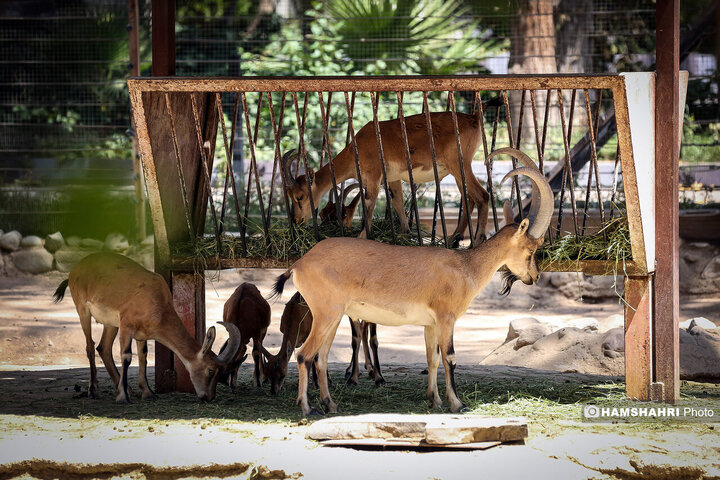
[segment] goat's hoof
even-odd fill
[[[87,397],[94,399],[98,399],[99,398],[99,394],[97,390],[95,389],[89,389],[87,393]]]
[[[428,375],[429,371],[428,373],[428,369],[425,369],[421,371],[420,374],[423,375]]]
[[[126,404],[130,404],[131,402],[128,396],[127,396],[123,394],[119,394],[116,398],[116,403]]]
[[[148,389],[148,390],[142,392],[141,399],[144,400],[156,399],[158,398],[156,394],[151,390]]]
[[[313,417],[324,416],[324,413],[320,410],[313,406],[305,416],[309,417]]]
[[[346,382],[346,385],[349,387],[356,387],[358,386],[358,382],[357,381],[352,379],[353,378],[348,378]]]
[[[451,408],[452,413],[467,413],[471,412],[471,408],[470,410],[463,402],[458,408],[452,409]]]
[[[386,381],[383,377],[379,377],[379,378],[375,380],[375,384],[377,387],[384,386],[386,385]]]
[[[352,372],[349,368],[347,369],[346,370],[344,376],[345,380],[347,380],[352,376]]]

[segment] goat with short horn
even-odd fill
[[[163,277],[147,270],[135,262],[121,255],[103,252],[89,255],[75,265],[69,274],[69,278],[61,282],[54,295],[56,304],[64,298],[65,290],[69,286],[86,340],[86,351],[90,366],[90,380],[88,395],[92,398],[98,398],[98,385],[94,346],[91,331],[91,318],[103,325],[102,337],[97,349],[117,389],[116,402],[126,403],[130,401],[127,380],[128,370],[132,357],[131,341],[135,338],[138,348],[139,370],[139,382],[143,399],[154,396],[146,379],[147,339],[157,340],[175,353],[187,370],[198,398],[204,401],[214,400],[219,374],[234,356],[241,344],[240,333],[236,326],[225,322],[220,322],[229,332],[228,344],[222,354],[216,356],[211,350],[216,334],[214,326],[209,328],[201,345],[188,332],[174,308],[171,292]],[[120,374],[116,368],[112,354],[112,345],[118,334],[122,361]]]
[[[362,239],[346,238],[333,238],[321,241],[277,279],[274,292],[281,295],[285,282],[291,277],[312,311],[314,322],[309,336],[297,355],[299,371],[298,403],[304,415],[321,412],[310,406],[307,394],[308,371],[316,357],[322,404],[328,412],[337,412],[337,406],[331,399],[326,379],[328,353],[343,314],[383,325],[421,324],[425,330],[426,354],[429,368],[427,396],[433,408],[442,406],[437,385],[437,370],[441,357],[444,365],[447,397],[452,412],[458,412],[466,408],[456,393],[454,374],[456,363],[453,341],[454,323],[468,308],[472,300],[489,282],[497,270],[505,266],[514,277],[526,284],[534,284],[539,276],[534,253],[542,244],[553,213],[554,201],[551,189],[543,174],[534,166],[514,169],[502,181],[518,175],[528,176],[536,187],[536,216],[532,222],[527,218],[514,225],[512,218],[506,218],[507,225],[486,242],[467,250],[451,250],[435,247],[395,246]]]

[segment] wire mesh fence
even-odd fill
[[[176,25],[177,75],[199,76],[444,74],[511,73],[601,73],[651,69],[654,61],[654,3],[648,0],[583,0],[552,2],[463,2],[459,0],[372,2],[357,0],[328,0],[312,6],[307,2],[194,1],[178,0]],[[125,81],[129,73],[128,1],[122,0],[20,0],[0,3],[0,150],[1,228],[41,234],[54,229],[77,229],[79,234],[98,237],[113,229],[133,236],[132,208],[134,201],[129,98]],[[690,71],[683,143],[684,183],[708,185],[705,175],[718,160],[720,140],[717,69],[713,38],[714,25],[700,24],[714,2],[702,1],[684,2],[681,36],[699,38],[685,54],[682,66]],[[536,144],[530,108],[548,116],[544,155],[548,162],[563,161],[564,152],[559,104],[562,100],[571,127],[568,135],[571,148],[580,141],[580,129],[571,126],[586,121],[585,98],[539,93],[531,101],[519,92],[507,96],[522,149],[532,154]],[[347,133],[340,118],[329,117],[326,140],[319,108],[312,108],[306,121],[309,161],[316,166],[344,147]],[[617,144],[612,132],[598,146],[600,186],[611,193]],[[150,1],[139,1],[139,40],[142,75],[150,75]],[[241,185],[248,176],[250,145],[246,130],[238,127],[233,140],[235,173]],[[263,121],[254,142],[260,171],[270,174],[272,164],[261,161],[274,155],[273,133]],[[355,114],[361,124],[372,119],[371,101],[358,97]],[[610,98],[592,91],[588,102],[603,112],[610,112]],[[227,171],[225,159],[218,154],[211,180],[220,186]],[[397,117],[397,110],[380,95],[378,107],[381,120]],[[405,98],[407,112],[421,111],[421,99]],[[479,155],[473,165],[484,184],[489,180]],[[445,109],[447,99],[431,99],[431,109]],[[587,180],[588,167],[580,171],[579,183]],[[459,95],[460,110],[471,104]],[[521,122],[520,106],[526,109]]]

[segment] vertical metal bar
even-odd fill
[[[591,142],[591,162],[588,175],[588,181],[584,211],[584,215],[582,227],[582,233],[584,236],[585,232],[588,206],[590,197],[591,183],[592,175],[594,170],[596,185],[596,189],[601,217],[601,225],[605,226],[605,217],[600,188],[600,181],[597,154],[596,145],[596,138],[594,124],[592,119],[591,108],[588,89],[585,89],[584,91],[589,131]]]
[[[612,221],[614,215],[615,199],[617,192],[618,183],[619,177],[619,171],[621,163],[620,151],[620,147],[618,142],[614,167],[613,183],[611,196],[610,201],[610,210],[609,217]]]
[[[273,131],[275,139],[276,158],[276,162],[279,162],[282,154],[280,142],[281,142],[282,125],[284,113],[286,97],[286,92],[282,91],[281,106],[279,122],[276,122],[273,107],[270,108],[271,121],[273,125]],[[291,207],[287,192],[287,187],[284,172],[280,172],[283,196],[285,203],[291,240],[294,244],[295,238],[295,231]]]
[[[403,96],[400,91],[396,91],[396,93],[398,104],[398,117],[400,121],[401,131],[404,144],[406,161],[408,172],[408,177],[411,189],[412,201],[412,207],[415,214],[416,222],[416,231],[418,238],[418,245],[422,246],[422,238],[416,196],[417,192],[412,173],[412,165],[405,120],[403,108]]]
[[[515,143],[516,147],[521,150],[522,149],[521,142],[522,133],[524,117],[525,102],[526,90],[522,90],[521,96],[520,113],[519,111],[518,124],[517,139]]]
[[[298,107],[297,92],[292,93],[299,135],[299,153],[298,168],[300,160],[304,163],[306,173],[307,187],[307,192],[312,212],[313,227],[316,240],[319,241],[320,239],[317,220],[317,214],[312,193],[312,187],[313,179],[311,175],[305,154],[305,150],[304,133],[308,99],[309,95],[305,92],[302,115]]]
[[[191,105],[192,105],[193,117],[197,141],[201,156],[202,169],[201,170],[204,175],[207,189],[206,193],[210,206],[214,229],[217,241],[218,255],[222,255],[221,246],[221,241],[215,206],[212,196],[211,178],[208,166],[209,159],[207,157],[207,152],[202,140],[202,130],[200,126],[200,122],[199,115],[195,93],[190,93]],[[202,225],[198,227],[202,230]]]
[[[325,110],[322,92],[317,92],[318,94],[321,114],[321,118],[323,125],[323,142],[324,148],[322,152],[324,154],[327,150],[329,169],[331,174],[332,186],[330,197],[334,199],[337,219],[341,234],[341,236],[344,235],[344,230],[342,216],[342,197],[338,195],[337,188],[337,183],[334,168],[333,158],[330,150],[329,123],[330,107],[332,96],[332,92],[328,92],[328,104],[327,113]]]
[[[511,114],[509,106],[508,93],[507,89],[502,91],[502,92],[506,115],[506,119],[508,130],[509,145],[511,148],[515,148],[514,137],[512,127]],[[523,215],[521,191],[520,191],[518,177],[514,175],[512,182],[516,195],[519,213],[521,220]],[[517,161],[513,156],[511,159],[513,169],[517,168]]]
[[[132,138],[132,151],[135,199],[135,214],[136,230],[135,234],[136,240],[140,241],[144,240],[147,234],[146,229],[146,213],[143,174],[134,119],[130,114],[130,128],[133,133]],[[130,72],[130,76],[139,76],[141,72],[140,64],[139,43],[139,15],[138,0],[128,0],[128,21]]]
[[[285,101],[286,93],[282,92],[280,104],[279,121],[276,122],[271,92],[267,92],[269,110],[275,141],[275,156],[273,164],[273,169],[270,182],[270,188],[267,212],[267,224],[269,229],[271,222],[272,208],[274,189],[274,183],[281,157],[280,140],[281,142],[284,115]],[[283,194],[286,202],[286,206],[289,215],[289,206],[286,192],[283,181]],[[292,225],[290,226],[291,239],[295,238]],[[281,178],[284,178],[284,175],[280,174]]]
[[[625,325],[625,385],[627,397],[645,401],[649,400],[649,387],[652,379],[651,350],[651,343],[649,339],[651,335],[652,301],[652,284],[651,277],[630,277],[625,280],[624,296],[626,305],[624,309]]]
[[[151,4],[152,12],[152,29],[151,33],[152,37],[152,76],[174,76],[176,71],[175,21],[175,0],[156,0]]]
[[[322,92],[317,92],[319,96],[320,100],[321,108],[321,118],[323,117],[327,118],[329,124],[330,113],[330,109],[332,101],[332,92],[328,92],[328,101],[326,111],[323,107],[323,103]],[[325,161],[326,147],[329,141],[329,135],[323,135],[323,139],[321,149],[321,153],[320,166],[323,166]],[[327,148],[328,162],[332,159],[330,152],[329,145]]]
[[[250,143],[251,163],[248,179],[248,186],[246,194],[245,215],[244,221],[247,223],[249,209],[251,177],[254,176],[261,213],[261,218],[263,226],[266,242],[269,242],[269,233],[268,228],[264,221],[265,217],[265,211],[256,160],[255,143],[255,137],[252,131],[248,112],[246,96],[245,92],[241,92],[241,97],[245,119],[247,134]],[[258,92],[258,108],[257,117],[259,117],[261,112],[261,107],[263,96],[262,92]]]
[[[546,132],[548,116],[547,115],[548,110],[546,105],[543,132],[543,137],[541,141],[537,109],[535,91],[531,89],[530,93],[532,112],[536,146],[538,157],[538,169],[544,174],[544,137]],[[548,228],[548,237],[551,245],[553,241],[553,235],[552,228]]]
[[[360,185],[360,189],[363,227],[365,230],[367,238],[371,238],[370,234],[369,221],[367,210],[367,200],[362,179],[362,175],[359,162],[359,154],[357,146],[353,124],[353,116],[354,108],[355,92],[353,92],[352,101],[349,100],[348,91],[344,92],[346,108],[348,115],[348,131],[349,135],[356,167],[357,179]]]
[[[241,222],[240,215],[240,210],[233,165],[233,147],[232,143],[234,136],[230,138],[230,143],[228,143],[228,139],[226,126],[224,120],[222,102],[220,93],[216,93],[216,100],[219,116],[221,120],[222,130],[227,164],[226,175],[223,198],[223,211],[220,219],[224,219],[225,198],[227,197],[228,183],[232,186],[232,190],[238,223],[238,228]],[[235,109],[237,114],[238,106],[236,101]],[[239,101],[239,96],[235,99]],[[236,114],[234,118],[238,118]]]
[[[479,110],[479,127],[481,131],[483,146],[483,151],[485,159],[484,162],[486,167],[488,182],[488,191],[490,198],[490,204],[492,211],[494,223],[495,231],[499,231],[499,224],[497,216],[497,211],[495,203],[494,187],[493,183],[492,166],[492,158],[489,162],[487,158],[489,154],[484,119],[485,112],[484,112],[482,99],[479,91],[475,91],[475,96],[477,99],[477,103]]]
[[[679,129],[681,124],[679,110],[679,0],[658,0],[656,6],[656,51],[657,59],[655,91],[655,176],[655,229],[656,259],[654,285],[654,330],[653,341],[654,347],[655,381],[664,384],[662,402],[674,403],[679,400],[679,292],[679,194],[678,190],[679,170]]]
[[[562,91],[558,89],[557,92],[561,121],[561,129],[562,131],[565,155],[564,157],[565,161],[563,175],[563,180],[560,195],[560,201],[558,217],[558,238],[561,234],[561,227],[565,186],[567,180],[567,186],[569,189],[573,214],[573,219],[575,235],[579,234],[577,219],[577,214],[575,201],[574,188],[570,158],[570,152],[568,140],[568,133],[566,129],[566,122],[565,118]]]
[[[460,169],[465,211],[467,216],[467,222],[470,239],[471,248],[475,246],[474,238],[474,234],[472,226],[472,212],[469,208],[469,202],[467,190],[466,175],[459,130],[457,119],[456,104],[455,105],[454,91],[448,91],[448,96],[450,100],[450,109],[453,122],[458,154],[458,160]],[[471,166],[472,158],[468,159],[468,166]],[[471,168],[470,169],[469,175],[474,175]],[[460,232],[461,236],[464,232]]]
[[[431,156],[433,164],[433,169],[436,188],[436,204],[439,209],[443,234],[443,240],[446,249],[448,247],[447,234],[447,230],[441,191],[441,186],[438,169],[437,168],[437,157],[432,129],[432,124],[428,101],[428,91],[423,91],[423,112],[425,117],[428,137]]]
[[[544,161],[543,163],[546,142],[546,138],[549,118],[549,111],[551,99],[552,90],[548,89],[547,91],[545,107],[543,123],[543,129],[541,146],[541,150],[543,153],[539,160],[539,167],[540,171],[544,173]]]
[[[171,133],[176,160],[176,165],[178,170],[182,194],[184,212],[188,229],[189,238],[193,240],[195,235],[192,226],[192,221],[190,215],[189,203],[186,184],[183,170],[181,162],[174,114],[170,100],[169,93],[165,92],[164,96],[170,120],[171,129]]]
[[[218,108],[218,122],[220,123],[223,135],[223,147],[225,150],[225,155],[227,164],[225,171],[225,177],[223,183],[223,191],[220,215],[219,220],[219,228],[221,236],[225,231],[225,220],[227,197],[230,180],[230,171],[231,153],[228,152],[229,145],[227,135],[223,109],[222,110],[221,92],[216,92],[215,97],[216,101],[216,105]]]
[[[388,184],[385,159],[383,150],[382,141],[377,112],[378,104],[375,92],[370,92],[373,111],[373,121],[375,129],[378,146],[379,155],[383,174],[383,184],[386,194],[386,201],[389,206],[391,203],[391,196]],[[392,211],[389,207],[391,231],[393,243],[397,242]],[[369,235],[369,231],[365,233]]]

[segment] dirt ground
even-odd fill
[[[459,387],[466,395],[486,395],[484,413],[519,412],[529,418],[530,436],[525,444],[501,446],[484,451],[445,451],[359,450],[323,447],[305,438],[307,420],[300,418],[294,403],[293,376],[280,398],[250,387],[249,367],[245,366],[235,393],[220,387],[216,402],[200,405],[191,394],[162,395],[156,400],[117,407],[108,376],[99,362],[102,399],[93,401],[83,397],[88,377],[84,340],[71,299],[54,306],[50,297],[65,275],[56,272],[49,275],[0,277],[0,478],[369,478],[570,478],[720,478],[720,437],[717,424],[593,424],[582,421],[578,400],[551,404],[537,399],[523,400],[526,385],[537,385],[549,399],[555,391],[617,383],[616,392],[622,389],[621,379],[538,371],[509,367],[476,365],[505,338],[510,319],[527,316],[558,321],[593,316],[602,323],[623,312],[619,300],[590,304],[568,299],[550,289],[516,284],[510,297],[500,297],[498,278],[478,297],[457,324],[455,334]],[[339,388],[332,392],[342,412],[372,412],[384,407],[383,398],[399,388],[407,388],[407,412],[422,413],[426,378],[421,372],[425,359],[423,333],[420,327],[379,327],[380,355],[388,385],[378,390],[366,378],[355,392]],[[208,273],[206,297],[208,326],[221,319],[223,303],[241,281],[251,281],[266,295],[278,271],[245,270]],[[720,324],[720,299],[682,298],[681,321],[700,315]],[[339,329],[330,357],[332,377],[342,383],[342,372],[350,356],[350,329],[346,324]],[[270,351],[278,350],[281,338],[278,328],[283,305],[295,291],[288,287],[281,301],[272,305],[273,322],[265,343]],[[720,411],[717,389],[705,393]],[[253,407],[274,402],[271,415]],[[491,396],[479,392],[479,384],[487,391],[497,388]],[[101,327],[96,325],[93,330],[97,341]],[[132,367],[131,384],[135,383],[136,368]]]

